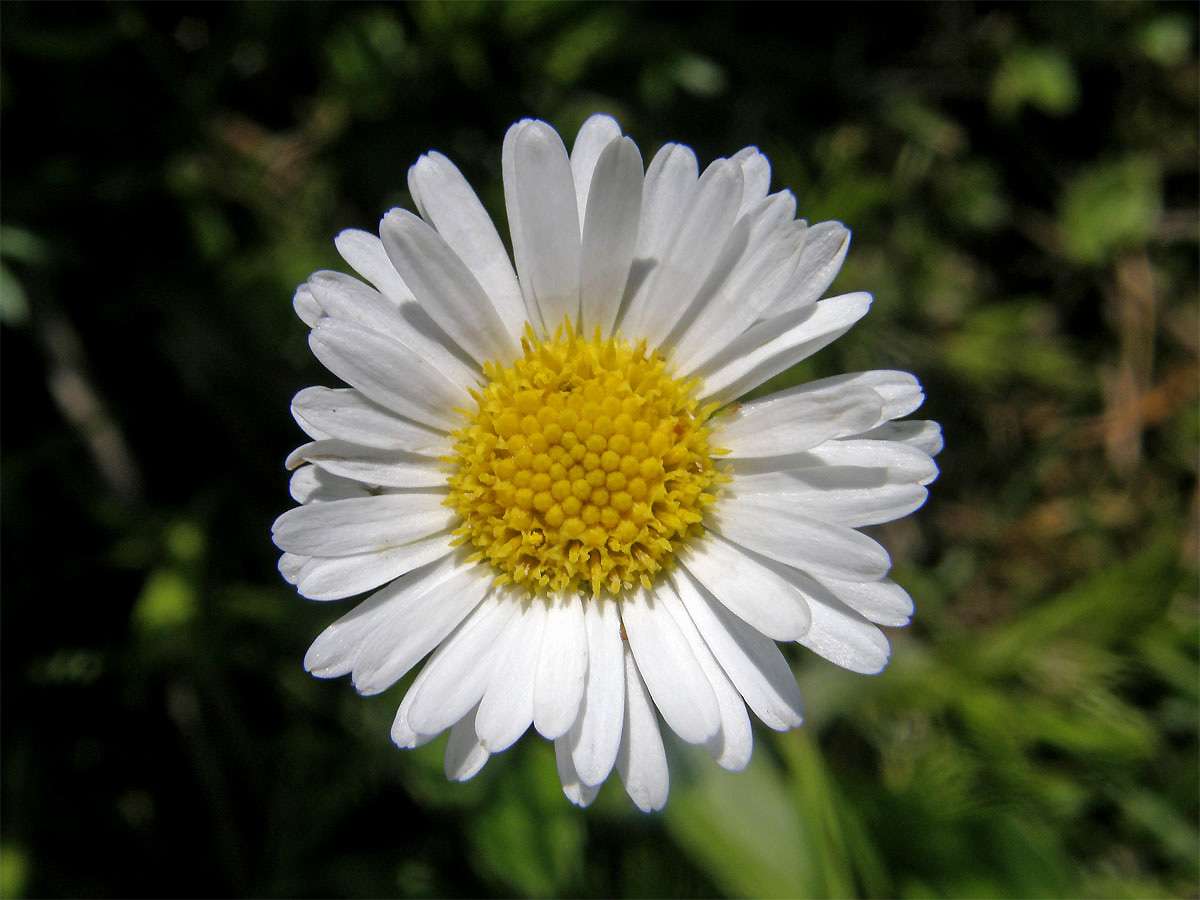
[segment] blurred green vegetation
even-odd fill
[[[1197,349],[1198,345],[1197,6],[1164,3],[801,5],[798,26],[780,27],[778,7],[749,4],[422,3],[412,4],[5,4],[0,35],[0,109],[5,133],[0,204],[0,333],[3,337],[1,896],[326,896],[1197,897],[1198,881]],[[614,777],[586,813],[560,796],[550,746],[527,739],[463,786],[444,781],[440,741],[412,753],[394,750],[387,731],[403,687],[369,699],[301,671],[303,649],[338,610],[299,599],[276,575],[268,524],[290,504],[281,459],[302,438],[286,411],[295,390],[330,380],[310,356],[290,302],[293,286],[319,267],[341,267],[331,239],[343,227],[373,228],[389,205],[407,205],[406,166],[431,147],[453,157],[503,224],[499,145],[508,124],[525,115],[544,117],[569,136],[593,110],[615,113],[648,157],[667,139],[693,144],[703,162],[754,142],[774,161],[774,186],[792,188],[805,218],[846,221],[856,241],[836,287],[874,292],[873,313],[841,341],[775,383],[872,367],[915,371],[946,434],[943,474],[917,516],[879,529],[918,608],[884,675],[865,679],[795,652],[809,721],[784,736],[761,730],[751,768],[733,776],[671,738],[672,797],[663,815],[637,814]]]

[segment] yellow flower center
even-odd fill
[[[699,408],[692,394],[697,382],[669,377],[663,357],[617,338],[584,340],[568,325],[549,340],[537,339],[530,330],[522,341],[523,356],[508,368],[486,363],[487,386],[473,395],[479,406],[456,436],[448,503],[464,520],[455,533],[460,544],[469,541],[478,551],[472,559],[489,561],[497,572],[496,583],[514,583],[535,592],[586,589],[597,596],[604,588],[615,595],[639,582],[647,586],[689,536],[700,531],[704,508],[716,500],[711,490],[716,479],[706,422],[716,405]]]

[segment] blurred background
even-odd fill
[[[802,5],[786,27],[781,6],[746,4],[440,3],[6,4],[0,36],[0,328],[3,370],[0,891],[2,896],[346,896],[1197,897],[1197,610],[1198,80],[1195,3]],[[463,786],[444,781],[441,740],[416,752],[395,750],[387,734],[403,686],[371,699],[302,672],[306,645],[349,605],[302,600],[276,573],[269,523],[290,505],[283,456],[304,439],[287,410],[299,388],[336,382],[313,361],[290,303],[294,287],[316,268],[344,268],[331,241],[346,226],[373,230],[388,207],[408,204],[406,168],[431,147],[455,159],[505,230],[499,148],[507,126],[524,115],[546,118],[568,138],[593,111],[614,113],[648,159],[667,140],[691,143],[703,163],[754,143],[773,160],[773,189],[791,188],[807,220],[842,219],[855,241],[835,289],[874,292],[872,314],[784,382],[873,367],[913,370],[927,387],[922,415],[944,424],[943,474],[919,514],[879,530],[918,609],[885,674],[866,679],[789,647],[809,707],[806,725],[782,736],[760,728],[750,769],[732,776],[671,736],[672,795],[664,814],[638,814],[614,776],[587,812],[560,795],[550,745],[528,737]]]

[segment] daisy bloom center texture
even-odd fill
[[[669,377],[664,360],[641,344],[634,348],[617,338],[584,340],[568,324],[549,340],[538,340],[531,331],[523,341],[523,355],[508,367],[485,363],[486,386],[475,395],[479,406],[468,425],[457,432],[449,501],[464,521],[456,531],[499,571],[497,581],[555,593],[586,588],[595,596],[605,590],[615,596],[639,583],[646,587],[702,519],[704,508],[713,502],[714,471],[705,421],[716,405],[699,408],[693,393],[696,384]]]
[[[800,726],[805,710],[789,655],[808,651],[856,674],[879,674],[889,662],[890,644],[881,628],[907,625],[914,604],[889,576],[891,556],[865,528],[905,517],[924,504],[943,442],[938,423],[906,419],[924,400],[914,375],[887,369],[837,374],[745,400],[746,394],[837,340],[868,312],[873,298],[862,290],[826,297],[848,250],[850,233],[840,222],[807,223],[789,190],[771,191],[770,161],[753,146],[702,167],[690,147],[666,143],[649,162],[609,115],[593,115],[581,127],[570,148],[546,122],[524,119],[508,129],[500,155],[509,247],[466,178],[446,156],[430,150],[407,171],[414,210],[390,209],[374,233],[351,229],[334,239],[339,254],[358,275],[318,271],[298,287],[293,301],[314,356],[342,385],[306,387],[292,399],[292,414],[309,439],[286,458],[294,507],[271,526],[281,573],[307,599],[330,602],[366,595],[316,637],[303,664],[317,678],[347,677],[363,696],[404,686],[389,734],[399,748],[415,748],[443,736],[446,777],[465,781],[532,730],[554,745],[557,778],[570,802],[587,807],[614,772],[639,810],[658,810],[667,802],[670,778],[664,728],[732,772],[747,767],[757,722],[777,732]]]

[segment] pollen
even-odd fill
[[[472,394],[478,405],[455,436],[448,503],[462,518],[455,543],[474,545],[474,560],[491,563],[498,583],[524,587],[533,594],[569,591],[617,595],[639,583],[648,587],[683,544],[702,533],[705,509],[715,502],[717,485],[723,480],[712,460],[723,452],[710,447],[708,421],[717,405],[700,406],[694,396],[697,381],[672,378],[662,355],[617,338],[585,340],[568,325],[544,341],[527,329],[521,356],[509,367],[485,363],[486,386]]]

